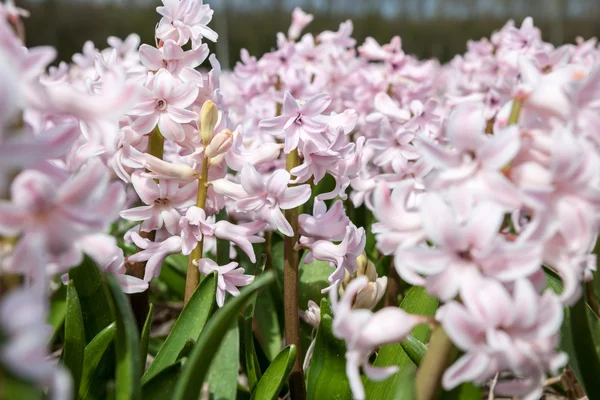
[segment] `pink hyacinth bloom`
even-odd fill
[[[124,201],[124,190],[120,182],[110,182],[109,170],[97,160],[91,160],[73,175],[69,177],[61,170],[48,166],[45,171],[31,170],[24,171],[13,182],[11,188],[11,201],[0,200],[0,233],[9,236],[23,235],[23,240],[28,236],[34,234],[41,236],[44,250],[51,256],[75,262],[82,256],[75,243],[82,235],[105,231],[116,217]],[[67,268],[74,265],[60,265]]]
[[[182,239],[178,236],[172,236],[161,242],[153,242],[148,239],[142,237],[135,231],[131,233],[131,238],[134,244],[140,248],[140,251],[128,257],[128,262],[147,262],[144,277],[144,281],[149,282],[153,277],[157,277],[160,273],[162,264],[168,255],[180,253],[182,249]]]
[[[157,71],[164,68],[173,75],[178,76],[180,72],[185,68],[194,69],[203,63],[209,55],[208,45],[204,44],[195,49],[185,51],[172,40],[166,40],[161,48],[157,48],[144,44],[140,46],[139,53],[141,63],[147,68],[152,71]]]
[[[333,326],[333,332],[335,336],[346,341],[347,348],[346,355],[346,372],[355,399],[364,400],[365,394],[359,370],[361,366],[368,378],[377,381],[383,380],[398,371],[397,366],[383,367],[374,367],[369,362],[369,356],[383,344],[399,342],[407,337],[416,325],[427,322],[427,317],[408,314],[399,308],[389,307],[384,308],[375,313],[366,309],[352,309],[354,300],[358,292],[369,284],[367,276],[361,276],[352,281],[348,286],[339,302],[337,296],[337,290],[331,290],[330,295],[334,317]]]
[[[40,287],[22,287],[8,293],[0,302],[0,329],[5,337],[0,348],[0,358],[2,365],[16,375],[30,381],[43,388],[49,387],[49,399],[64,399],[71,398],[72,392],[72,382],[70,373],[61,366],[49,359],[48,342],[52,333],[52,327],[46,323],[48,312],[47,300],[44,296],[44,289]]]
[[[285,144],[284,151],[287,155],[294,149],[298,147],[300,141],[305,142],[312,141],[323,149],[327,148],[329,144],[324,135],[327,129],[327,125],[323,123],[316,121],[314,117],[317,117],[325,111],[331,102],[331,97],[327,94],[320,94],[313,97],[304,104],[300,105],[288,91],[284,96],[282,115],[272,118],[264,120],[259,123],[259,128],[266,132],[276,135],[285,134]]]
[[[395,265],[400,276],[415,284],[423,284],[422,280],[413,281],[414,272],[427,276],[425,284],[429,292],[445,300],[453,299],[463,285],[468,284],[473,277],[482,274],[503,281],[511,281],[531,275],[541,267],[541,247],[536,243],[518,242],[508,242],[498,234],[504,218],[502,207],[490,202],[475,204],[463,204],[465,195],[457,193],[451,198],[455,203],[454,209],[445,202],[439,194],[431,192],[426,195],[421,206],[421,216],[425,233],[435,247],[421,246],[399,249],[395,254]]]
[[[419,242],[424,238],[423,223],[421,215],[415,203],[415,183],[409,180],[401,181],[392,191],[386,183],[378,184],[373,194],[373,212],[378,221],[371,227],[376,236],[378,249],[385,254],[391,254],[399,247],[404,247],[411,246]]]
[[[547,371],[556,374],[567,361],[566,355],[556,351],[560,337],[559,332],[563,319],[563,309],[557,295],[548,289],[540,297],[528,280],[517,280],[511,294],[502,284],[490,279],[474,281],[460,292],[462,303],[451,302],[439,309],[436,317],[441,323],[450,338],[465,354],[446,371],[443,378],[443,385],[448,390],[464,382],[471,381],[481,385],[499,371],[509,370],[516,376],[516,380],[501,380],[496,386],[495,393],[511,396],[517,396],[529,399],[537,399],[541,395]]]
[[[241,171],[244,165],[249,164],[256,166],[265,163],[271,162],[277,159],[281,153],[282,145],[274,142],[265,142],[258,144],[252,148],[246,148],[243,142],[243,135],[238,132],[234,132],[234,137],[232,145],[229,150],[225,155],[225,159],[227,166],[235,171]]]
[[[225,220],[219,221],[212,223],[208,221],[204,210],[195,206],[191,206],[187,211],[185,215],[180,221],[182,243],[182,253],[188,256],[197,245],[197,243],[205,237],[213,236],[234,243],[247,254],[251,262],[256,262],[256,258],[252,244],[264,242],[264,238],[254,235],[263,230],[266,224],[260,221],[256,221],[245,224],[233,224]]]
[[[443,189],[452,186],[459,186],[475,191],[479,197],[489,199],[506,207],[509,212],[521,205],[520,191],[502,174],[501,169],[508,165],[517,154],[521,146],[521,142],[519,129],[514,126],[508,127],[492,136],[485,135],[486,121],[483,114],[483,107],[477,103],[466,103],[457,106],[449,117],[446,124],[446,132],[449,143],[456,149],[451,150],[418,137],[414,142],[425,161],[435,168],[434,173],[430,178],[429,185],[432,189]]]
[[[327,261],[337,269],[329,276],[328,281],[332,285],[322,291],[327,291],[338,285],[344,278],[346,271],[351,275],[358,269],[357,259],[364,250],[366,239],[364,228],[357,228],[355,225],[351,224],[346,227],[346,231],[342,241],[337,245],[328,240],[319,240],[315,241],[310,238],[302,237],[300,243],[303,247],[308,248],[311,252],[313,258],[323,261]],[[306,262],[310,259],[305,259]]]
[[[221,308],[224,304],[226,292],[227,292],[234,296],[238,296],[240,293],[238,287],[246,286],[253,282],[254,276],[244,274],[244,269],[238,266],[238,262],[232,262],[223,266],[220,266],[210,259],[202,258],[198,261],[194,260],[194,264],[198,266],[199,271],[203,274],[207,275],[214,271],[218,272],[218,277],[216,297],[217,305]]]
[[[312,14],[305,13],[303,10],[296,6],[292,13],[292,22],[290,27],[288,31],[288,40],[294,41],[299,38],[302,31],[305,27],[313,21],[314,17]]]
[[[236,199],[235,207],[238,212],[254,212],[277,229],[287,236],[293,236],[292,228],[281,211],[297,207],[304,203],[310,198],[311,192],[309,184],[289,187],[290,175],[286,170],[276,170],[266,179],[261,176],[252,165],[246,164],[241,170],[240,177],[241,184],[234,183],[226,179],[219,179],[210,183],[217,193]]]
[[[327,211],[327,207],[324,201],[315,200],[313,207],[313,215],[303,214],[299,215],[299,230],[300,234],[316,240],[321,239],[325,239],[335,241],[342,241],[346,233],[346,228],[350,223],[350,219],[346,216],[342,200],[337,200]]]
[[[149,134],[157,125],[161,133],[165,138],[175,141],[184,141],[185,135],[183,124],[195,121],[197,114],[187,108],[191,106],[197,98],[199,89],[191,83],[179,83],[168,71],[161,69],[153,78],[150,84],[150,88],[146,88],[142,91],[141,99],[130,114],[138,117],[132,125],[132,129],[141,134]]]
[[[141,230],[147,232],[160,229],[164,226],[169,233],[174,234],[178,234],[178,226],[181,215],[178,210],[186,208],[192,205],[195,201],[195,195],[197,192],[197,181],[195,180],[180,188],[179,181],[166,179],[160,180],[158,184],[151,178],[142,177],[143,172],[138,170],[131,177],[132,183],[140,198],[146,205],[122,211],[120,214],[122,218],[133,221],[142,221]]]
[[[196,48],[201,45],[201,39],[205,37],[211,41],[216,42],[218,38],[218,34],[207,26],[210,22],[214,12],[208,4],[204,5],[202,0],[163,0],[163,6],[157,7],[157,12],[163,16],[160,21],[156,30],[157,37],[163,40],[172,39],[180,46],[185,45],[191,38],[192,42],[192,48]]]

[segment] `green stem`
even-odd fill
[[[417,400],[429,400],[438,399],[441,391],[441,385],[442,377],[446,369],[454,360],[458,354],[458,350],[453,344],[441,326],[439,326],[434,331],[431,336],[426,353],[419,367],[416,378],[416,395]]]
[[[285,210],[285,217],[292,227],[293,233],[293,237],[284,237],[284,302],[285,336],[288,345],[292,344],[296,346],[298,350],[296,359],[289,378],[290,393],[292,400],[306,399],[306,390],[305,388],[300,347],[299,303],[298,296],[298,288],[299,278],[298,274],[299,254],[295,247],[298,240],[298,208]],[[286,157],[286,168],[288,172],[299,164],[299,156],[296,148]]]
[[[514,98],[509,117],[507,124],[508,126],[512,125],[517,124],[522,106],[523,103],[521,99],[517,98]]]
[[[194,249],[188,258],[185,290],[184,305],[188,302],[200,282],[200,273],[197,266],[193,262],[194,260],[198,261],[202,257],[203,251],[203,238]],[[196,206],[200,208],[204,209],[206,205],[209,162],[209,158],[205,156],[203,159],[201,177],[199,178],[198,185],[197,199]]]

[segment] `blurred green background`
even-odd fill
[[[600,0],[301,0],[212,0],[207,2],[217,11],[210,26],[220,34],[220,42],[216,51],[224,68],[231,67],[239,58],[240,48],[246,48],[255,55],[269,51],[275,44],[275,33],[288,31],[292,8],[299,6],[315,15],[315,19],[306,31],[315,33],[325,30],[336,30],[340,22],[351,18],[354,23],[354,36],[360,44],[368,35],[383,43],[395,35],[402,36],[404,51],[423,57],[436,57],[442,61],[448,61],[454,54],[465,52],[467,40],[488,36],[512,17],[519,25],[524,17],[530,15],[542,30],[544,40],[556,43],[573,42],[576,36],[588,38],[600,35]],[[159,19],[155,9],[161,3],[140,0],[103,1],[77,0],[15,0],[17,5],[30,10],[32,16],[25,21],[28,46],[46,44],[55,46],[59,52],[59,60],[70,60],[73,53],[81,51],[84,42],[90,39],[101,49],[106,47],[106,37],[113,35],[123,38],[134,31],[140,35],[143,43],[154,43],[154,28]]]

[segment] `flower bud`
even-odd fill
[[[185,180],[193,177],[196,175],[196,171],[188,165],[184,164],[176,164],[165,161],[149,154],[144,154],[145,168],[157,175],[159,177]]]
[[[214,132],[215,125],[217,124],[219,115],[217,107],[215,103],[207,99],[204,103],[201,109],[199,119],[199,124],[200,136],[204,144],[208,144],[211,140],[212,136]]]
[[[227,152],[232,145],[233,141],[233,136],[232,132],[228,129],[224,129],[218,133],[214,136],[210,142],[206,147],[205,152],[205,156],[212,158],[216,157]]]
[[[383,296],[387,286],[387,277],[378,277],[374,263],[367,259],[365,251],[357,259],[357,263],[358,267],[356,273],[351,275],[350,275],[346,269],[344,279],[340,285],[338,291],[339,295],[342,296],[346,288],[352,280],[365,275],[368,279],[368,282],[357,294],[352,307],[354,309],[360,308],[371,309],[376,306]]]

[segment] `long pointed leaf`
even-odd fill
[[[65,319],[67,307],[66,292],[66,285],[60,285],[57,291],[53,293],[50,302],[50,308],[48,318],[48,323],[52,326],[53,332],[50,339],[50,343],[53,343],[57,336],[60,332],[63,327]]]
[[[592,313],[588,312],[585,295],[580,298],[578,302],[570,308],[570,330],[572,341],[572,352],[569,356],[575,358],[579,370],[579,374],[580,383],[583,387],[589,399],[600,399],[600,385],[598,385],[598,376],[600,376],[600,359],[592,335],[600,335],[595,325],[591,323],[590,318],[597,318]]]
[[[188,303],[182,311],[167,338],[158,352],[155,358],[146,371],[142,378],[142,382],[146,383],[154,376],[164,369],[176,363],[179,354],[189,339],[197,341],[199,336],[212,312],[215,301],[217,278],[214,274],[204,278],[193,294]]]
[[[321,320],[315,340],[315,344],[311,362],[310,362],[307,373],[307,400],[332,399],[336,399],[340,400],[351,399],[352,395],[346,373],[345,344],[341,341],[333,336],[332,329],[333,320],[331,308],[328,300],[324,298],[320,302]]]
[[[181,363],[176,363],[166,368],[156,375],[142,386],[143,400],[160,400],[169,399],[172,393],[174,387],[181,373]]]
[[[272,362],[259,382],[256,387],[256,389],[252,396],[252,399],[269,399],[273,400],[277,399],[280,392],[287,380],[296,358],[296,348],[294,345],[290,345],[281,351]]]
[[[114,276],[108,274],[106,281],[111,295],[117,327],[115,341],[116,361],[116,378],[115,395],[117,400],[137,400],[141,398],[141,373],[140,348],[139,335],[134,315],[126,295],[124,294]]]
[[[150,333],[152,323],[152,319],[154,311],[154,306],[151,302],[149,306],[149,311],[145,322],[142,331],[140,341],[140,359],[141,371],[144,371],[145,369],[149,343]]]
[[[237,391],[238,379],[239,353],[240,349],[239,344],[239,327],[237,321],[234,321],[229,330],[225,335],[217,353],[210,367],[208,379],[209,391],[211,398],[216,399],[235,399]]]
[[[77,291],[82,310],[86,341],[88,343],[102,330],[107,326],[114,321],[107,292],[105,286],[101,272],[93,261],[89,257],[85,256],[83,262],[77,267],[70,270],[69,275]]]
[[[65,366],[70,370],[73,380],[73,389],[74,393],[78,393],[82,373],[84,357],[85,341],[85,333],[81,308],[75,287],[70,281],[67,287],[67,307],[65,319],[65,339],[62,358]]]
[[[116,333],[116,322],[113,322],[98,334],[86,347],[84,353],[84,360],[79,396],[80,399],[99,399],[106,397],[106,382],[114,376],[114,362],[115,358],[112,344]]]
[[[258,278],[250,285],[241,290],[240,295],[227,302],[224,307],[216,311],[212,318],[208,322],[205,328],[201,334],[185,365],[180,379],[177,383],[172,398],[176,400],[197,400],[200,392],[201,387],[207,375],[211,363],[225,334],[237,318],[237,315],[250,299],[253,293],[273,282],[275,278],[272,271],[268,271]]]
[[[244,312],[243,337],[243,342],[244,356],[246,368],[246,372],[250,389],[252,391],[257,383],[261,376],[261,372],[254,344],[253,325],[253,320],[257,298],[257,293],[254,293],[249,300]],[[266,256],[262,255],[253,270],[248,272],[257,276],[263,273],[266,262]]]

